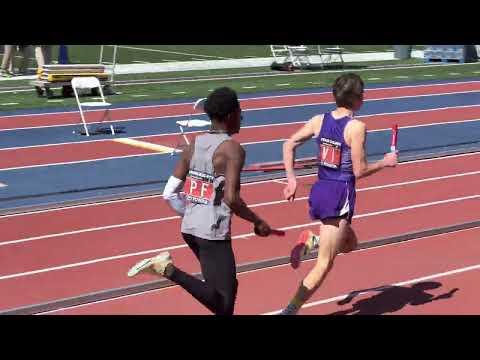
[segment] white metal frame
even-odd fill
[[[309,57],[311,50],[307,46],[303,45],[270,45],[270,48],[275,61],[279,63],[292,62],[294,66],[299,66],[310,65],[310,61]],[[279,57],[281,59],[279,62]]]
[[[113,55],[112,62],[106,62],[103,60],[103,56],[104,48],[105,45],[101,45],[99,59],[99,64],[112,64],[111,74],[110,79],[110,81],[113,85],[114,80],[116,63],[117,57],[117,51],[118,45],[113,45]]]
[[[270,45],[271,52],[276,62],[292,62],[294,66],[300,67],[312,65],[311,56],[314,55],[318,55],[320,60],[320,64],[323,68],[325,64],[330,64],[336,61],[340,62],[343,66],[344,62],[343,57],[343,53],[344,49],[338,46],[334,47],[323,48],[318,44],[316,51],[305,45]]]
[[[287,45],[270,45],[270,47],[272,55],[277,63],[286,62],[290,59],[290,53],[287,47]]]
[[[322,49],[320,45],[317,45],[318,54],[320,57],[321,64],[322,68],[323,68],[325,64],[330,64],[336,61],[341,63],[343,67],[344,62],[343,57],[343,53],[344,49],[338,46],[334,47],[330,47]]]
[[[180,120],[175,122],[179,126],[181,135],[185,141],[187,145],[190,145],[190,142],[184,131],[184,128],[200,128],[208,126],[211,126],[211,120],[195,119],[192,118],[193,114],[198,107],[201,106],[203,107],[203,103],[205,102],[206,98],[200,98],[194,103],[192,112],[187,120]],[[176,148],[172,153],[178,152]]]
[[[107,115],[109,118],[109,108],[111,105],[110,103],[106,102],[100,82],[97,77],[74,77],[71,81],[71,85],[75,95],[76,100],[86,135],[90,136],[87,125],[85,120],[85,116],[84,111],[82,107],[106,107],[104,114],[104,119]],[[93,89],[98,87],[102,101],[100,102],[81,102],[79,98],[77,89]],[[111,125],[112,134],[114,134],[114,130]]]

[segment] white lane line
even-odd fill
[[[91,305],[119,300],[132,297],[137,296],[154,293],[157,293],[171,289],[175,288],[179,285],[173,285],[175,286],[158,289],[154,289],[142,292],[121,296],[115,298],[111,298],[73,306],[65,308],[57,309],[42,313],[40,314],[46,314],[58,312],[67,309],[71,309],[90,306]],[[412,239],[399,243],[394,243],[386,244],[381,246],[368,248],[359,250],[356,252],[371,252],[382,248],[396,246],[403,246],[411,243],[419,239]],[[237,275],[240,277],[253,272],[270,271],[268,270],[290,266],[290,264],[280,264],[282,265],[271,266],[273,267],[262,268],[243,272]],[[344,294],[331,299],[336,299],[334,301],[338,301],[343,299],[349,294]],[[272,312],[264,313],[263,315],[277,314],[281,310],[277,310]],[[451,233],[467,231],[473,229],[462,229]],[[311,259],[303,261],[306,263],[316,261],[316,259]],[[441,234],[430,236],[433,237],[440,236],[445,234]],[[339,254],[339,256],[344,256],[344,254]],[[406,285],[403,281],[401,284]],[[307,307],[308,303],[303,306]],[[475,266],[480,266],[480,265],[473,265]]]
[[[156,222],[160,222],[170,220],[180,219],[180,216],[169,216],[171,217],[158,218],[112,225],[75,230],[66,232],[43,235],[9,241],[1,242],[0,246],[16,244],[26,242],[70,235],[78,234],[95,231],[100,231],[130,226],[147,224]],[[449,179],[480,174],[480,170],[465,173],[433,177],[429,178],[407,181],[389,184],[366,187],[357,189],[357,192],[369,191],[399,187],[415,184]],[[287,202],[287,200],[275,200],[266,202],[250,204],[250,208],[282,204]],[[308,196],[296,197],[294,201],[303,201],[308,199]],[[270,180],[267,182],[273,182],[284,185],[288,183],[278,180]],[[362,217],[362,215],[358,215],[353,218]]]
[[[248,89],[253,89],[258,87],[256,86],[244,86],[241,88]]]
[[[110,157],[64,162],[41,164],[29,165],[14,167],[4,168],[0,168],[0,172],[5,171],[33,168],[52,166],[71,165],[90,162],[96,162],[100,161],[121,159],[137,157],[170,154],[167,152],[162,153],[157,152],[153,153],[145,153]],[[471,120],[457,121],[438,123],[407,126],[401,127],[405,129],[408,128],[412,128],[443,125],[459,123],[476,122],[480,119],[475,119]],[[249,145],[280,142],[287,140],[288,139],[276,139],[274,140],[270,140],[250,142],[241,143],[241,145]],[[390,128],[386,128],[384,129],[378,129],[367,131],[370,132],[375,132],[390,131]],[[139,138],[145,138],[145,136],[139,136],[135,137],[131,137],[132,140]],[[11,149],[0,149],[0,150],[13,150]],[[270,125],[260,125],[263,126],[272,126]],[[56,146],[61,144],[55,144]]]
[[[83,160],[67,162],[52,163],[5,168],[0,168],[0,171],[16,170],[21,169],[48,166],[64,165],[88,162],[92,162],[106,160],[126,158],[137,156],[153,155],[154,154],[145,154],[127,155],[123,156],[100,158],[99,159]],[[14,150],[32,148],[36,148],[57,146],[74,144],[89,143],[104,141],[111,141],[111,139],[100,139],[96,140],[77,142],[71,142],[52,144],[32,145],[30,146],[14,147],[0,149],[0,151]],[[434,123],[402,126],[402,129],[443,125],[452,124],[473,122],[477,122],[480,118],[475,119],[465,120],[446,121]],[[363,115],[357,116],[358,119],[369,118],[380,116],[431,111],[432,109],[428,110],[417,110],[388,113],[383,113],[372,115]],[[268,124],[255,125],[243,127],[242,129],[248,129],[253,128],[291,125],[305,123],[303,121],[295,122]],[[180,135],[181,133],[177,132],[175,133],[168,133],[156,135],[143,135],[129,137],[132,139],[136,139],[143,138],[145,141],[152,137],[156,137]],[[284,141],[287,139],[277,139],[273,140],[269,140],[249,142],[242,143],[242,145],[249,145]],[[472,108],[472,106],[466,105],[464,106],[440,108],[432,110],[443,110],[455,108]],[[381,129],[369,130],[367,132],[375,132],[390,131],[390,128],[379,128]],[[204,132],[202,131],[192,131],[187,134],[194,134]]]
[[[127,155],[121,156],[100,158],[65,162],[51,163],[4,168],[0,168],[0,172],[5,171],[41,167],[47,166],[68,165],[80,163],[127,158],[140,156],[161,155],[157,153],[147,153],[143,154]],[[52,144],[33,145],[29,146],[5,148],[0,149],[0,152],[5,151],[22,149],[48,147],[89,143],[104,141],[111,141],[111,139],[100,139],[96,140],[77,142],[71,142]],[[414,125],[400,126],[404,129],[411,128],[416,128],[432,126],[438,126],[452,124],[475,122],[479,121],[479,119],[448,121],[433,123]],[[241,128],[244,129],[264,127],[281,126],[299,124],[303,124],[304,120],[297,122],[255,125]],[[180,135],[180,133],[165,133],[167,134],[131,136],[130,139],[142,139],[147,140],[152,137],[156,137]],[[249,145],[284,141],[287,139],[276,139],[272,140],[268,140],[241,143],[243,145]],[[377,132],[390,131],[390,128],[380,128],[382,129],[368,130],[368,132]],[[204,132],[202,131],[192,131],[187,134],[194,134]],[[367,117],[371,117],[371,115],[356,116],[360,119]],[[379,116],[388,115],[388,113],[384,114],[376,114]],[[390,113],[393,114],[407,113],[405,112],[400,112],[398,113]]]
[[[147,156],[159,156],[166,155],[156,152],[152,153],[145,153],[128,155],[122,156],[108,157],[96,159],[86,160],[82,160],[66,162],[62,162],[45,164],[31,165],[15,167],[6,168],[0,169],[0,173],[2,171],[17,170],[21,169],[34,168],[52,166],[70,165],[91,162],[96,162],[100,161],[109,160],[129,158]]]
[[[0,280],[4,280],[26,276],[69,268],[83,266],[108,261],[121,259],[141,255],[151,254],[175,249],[186,248],[186,244],[148,250],[134,253],[130,253],[85,261],[46,268],[25,272],[11,274],[0,276]],[[400,212],[412,209],[428,207],[436,205],[461,201],[480,198],[480,194],[455,198],[425,203],[390,209],[357,215],[353,217],[354,219],[381,215],[389,213]],[[321,222],[309,222],[309,223],[283,227],[279,228],[279,230],[289,230],[319,225]],[[232,239],[240,239],[255,236],[254,232],[233,236]],[[120,227],[120,225],[115,225],[116,227]]]
[[[324,102],[313,102],[300,104],[277,106],[263,107],[247,109],[242,110],[245,112],[276,109],[280,109],[296,107],[302,107],[322,105],[332,104],[335,102],[329,101]],[[115,123],[132,121],[155,120],[167,118],[168,119],[173,119],[186,116],[189,114],[180,114],[178,115],[166,115],[150,117],[145,117],[121,119],[101,122],[89,122],[89,124],[95,124],[109,122],[115,122]],[[433,108],[428,109],[410,110],[398,112],[386,113],[379,113],[357,116],[359,118],[367,116],[376,116],[390,114],[413,113],[418,112],[433,111],[454,108],[474,107],[479,105],[463,105],[461,106],[452,106]],[[479,90],[466,91],[460,92],[431,94],[406,96],[381,98],[375,99],[365,100],[365,102],[386,100],[403,99],[403,98],[436,96],[456,94],[473,93],[480,92],[480,88]],[[61,123],[63,124],[48,125],[32,126],[13,128],[0,128],[0,131],[10,131],[41,128],[48,128],[70,126],[79,126],[79,123]],[[275,124],[266,124],[258,126],[270,126]],[[166,133],[161,135],[177,134],[175,133]],[[52,144],[45,144],[37,146],[47,146]],[[103,140],[92,140],[88,142],[101,141]],[[145,106],[146,109],[153,106]],[[92,110],[91,113],[98,110]],[[128,108],[133,110],[134,107]],[[11,116],[3,116],[6,118]]]
[[[231,80],[242,79],[261,78],[287,76],[295,76],[299,75],[308,76],[319,74],[321,72],[316,72],[312,71],[307,74],[303,72],[294,73],[278,73],[258,75],[246,75],[239,77],[227,76],[211,78],[207,78],[210,81]],[[142,83],[138,82],[134,83],[119,83],[115,85],[117,86],[149,85],[156,84],[186,83],[204,81],[205,79],[181,79],[177,80],[163,80],[146,82]],[[398,67],[392,67],[387,69],[383,68],[369,69],[358,69],[354,71],[358,72],[379,71],[405,69],[438,67],[440,65],[435,64],[435,65],[410,66]],[[323,70],[321,73],[323,74],[336,73],[344,73],[346,70],[333,70],[329,71]],[[451,66],[458,66],[469,65],[467,64],[454,64],[450,65]]]
[[[366,91],[367,95],[370,92],[380,92],[383,90],[430,87],[436,88],[437,87],[441,87],[445,85],[459,85],[476,84],[480,82],[480,80],[475,81],[468,81],[464,82],[460,81],[454,81],[443,83],[427,84],[409,85],[405,85],[389,87],[383,87],[368,89]],[[295,94],[262,96],[257,97],[253,96],[248,97],[240,97],[239,101],[248,101],[262,99],[270,99],[286,97],[298,97],[314,95],[320,95],[331,94],[330,90],[322,92],[312,92]],[[4,118],[15,117],[48,116],[46,117],[56,114],[60,114],[79,113],[75,110],[65,111],[42,113],[34,113],[11,115],[6,115],[0,116],[0,119]],[[150,105],[126,107],[111,109],[114,110],[134,109],[143,108],[152,108],[159,107],[157,108],[177,106],[193,105],[193,102],[186,102],[184,103],[165,104],[157,105]],[[465,93],[464,91],[453,91],[422,95],[423,96],[428,96]],[[396,99],[397,97],[387,98],[382,98],[379,100],[392,99]],[[468,91],[466,93],[470,92],[479,92],[480,89]],[[100,110],[93,110],[89,112],[102,111]],[[407,96],[410,97],[416,97],[420,95]],[[321,103],[316,103],[311,105],[323,104]],[[325,104],[333,103],[331,101]],[[183,117],[190,114],[184,114]],[[309,104],[301,104],[305,106]],[[406,98],[403,96],[399,98]]]
[[[7,187],[7,184],[0,182],[0,188]]]
[[[403,286],[425,281],[448,276],[452,275],[480,269],[480,263],[475,265],[469,266],[443,272],[431,274],[431,275],[415,278],[393,284],[388,286]],[[341,295],[317,301],[307,303],[302,306],[302,310],[303,309],[338,301],[345,299],[349,294],[343,294]],[[280,314],[282,310],[275,310],[277,311],[268,312],[261,315],[276,315]],[[364,294],[370,292],[374,292],[372,290],[368,291],[358,292],[359,295]]]
[[[290,86],[290,83],[277,83],[279,84],[274,84],[277,86]]]
[[[138,50],[152,52],[156,52],[172,54],[195,56],[196,56],[208,58],[225,59],[230,59],[232,58],[216,56],[199,54],[194,54],[190,53],[180,52],[165,50],[146,48],[139,47],[125,46],[118,46],[118,48],[130,49],[134,50]],[[114,46],[112,45],[107,45],[110,46]],[[204,60],[206,59],[201,59]]]
[[[171,217],[158,218],[133,222],[117,224],[105,226],[88,228],[79,230],[75,230],[66,232],[37,236],[4,242],[0,243],[0,246],[4,246],[46,239],[65,236],[72,235],[80,234],[98,231],[127,227],[132,226],[149,224],[178,219],[181,217],[177,216],[169,216]]]
[[[13,217],[26,216],[34,215],[43,213],[59,211],[87,207],[92,207],[112,204],[117,203],[135,201],[140,201],[145,199],[154,198],[158,198],[164,196],[159,194],[160,195],[151,195],[135,197],[123,199],[110,200],[101,202],[95,202],[83,204],[75,205],[64,206],[60,207],[41,210],[36,210],[19,213],[3,215],[0,215],[0,219]],[[273,180],[261,180],[263,181],[258,181],[246,183],[242,184],[242,188],[256,185],[260,184],[269,183],[273,182]],[[311,174],[307,175],[303,175],[297,176],[297,180],[299,178],[312,177],[317,175],[315,174]]]
[[[108,205],[113,203],[133,201],[151,198],[161,197],[163,195],[149,195],[139,197],[98,202],[83,204],[66,206],[62,207],[42,210],[32,211],[14,214],[9,214],[0,216],[0,219],[5,218],[11,217],[26,216],[33,215],[41,213],[57,211],[62,211],[68,209],[73,209],[94,206]],[[474,152],[472,153],[466,153],[446,156],[437,158],[427,159],[414,160],[406,162],[399,163],[398,166],[408,165],[408,164],[448,160],[453,158],[462,157],[476,156],[480,155],[480,152]],[[242,184],[242,187],[246,187],[260,184],[273,182],[273,180],[262,180],[264,181],[259,181]],[[316,174],[310,174],[306,175],[302,175],[296,177],[299,178],[316,177]],[[363,187],[356,190],[358,191],[362,191]],[[455,176],[462,176],[462,174],[456,174]],[[284,177],[283,180],[287,180]]]

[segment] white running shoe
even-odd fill
[[[127,275],[130,277],[132,277],[143,271],[146,272],[155,273],[159,274],[163,276],[166,268],[168,265],[174,263],[169,252],[163,252],[154,257],[142,260],[134,265],[128,272]]]

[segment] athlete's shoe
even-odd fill
[[[173,261],[169,252],[163,252],[154,257],[142,260],[136,264],[128,271],[127,276],[132,277],[136,275],[140,272],[147,272],[155,274],[164,275],[166,267],[170,264],[173,264]]]
[[[0,72],[0,77],[2,77],[9,78],[14,76],[14,73],[13,73],[8,70],[1,69]]]
[[[301,258],[307,255],[315,249],[318,248],[320,237],[315,235],[312,231],[308,230],[304,230],[300,234],[296,244],[291,252],[290,260],[291,266],[295,269],[299,267]]]
[[[297,315],[299,308],[294,306],[291,304],[288,305],[288,306],[281,311],[279,315]]]

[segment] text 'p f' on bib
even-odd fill
[[[214,176],[206,173],[192,170],[190,170],[186,178],[184,187],[184,191],[186,195],[186,200],[193,203],[207,205],[212,201],[214,194]]]

